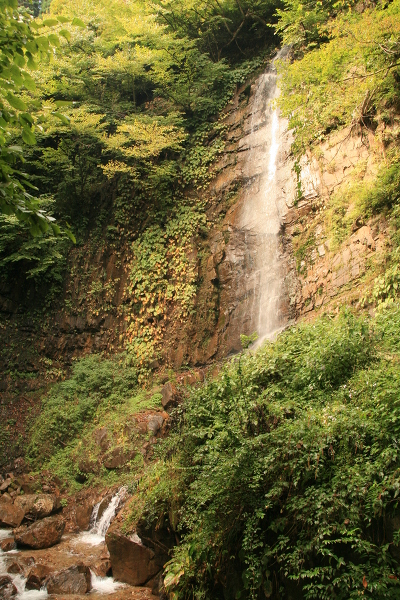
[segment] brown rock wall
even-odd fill
[[[311,317],[315,310],[335,310],[345,303],[358,303],[361,298],[371,293],[372,265],[383,260],[390,246],[390,232],[384,217],[371,219],[364,223],[363,214],[352,224],[352,231],[340,245],[333,245],[327,219],[333,194],[347,193],[350,199],[347,208],[348,214],[353,208],[349,184],[356,182],[367,182],[373,180],[377,171],[377,166],[382,158],[382,148],[371,133],[366,137],[364,132],[348,128],[334,134],[316,149],[315,154],[304,156],[301,161],[301,182],[303,194],[302,200],[288,211],[284,221],[285,234],[298,250],[297,255],[298,286],[295,300],[297,317]],[[303,245],[302,253],[299,242],[298,238]]]

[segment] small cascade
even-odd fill
[[[101,504],[101,500],[93,509],[90,521],[90,530],[80,535],[80,540],[92,545],[97,545],[104,542],[106,533],[121,503],[125,497],[127,491],[126,487],[122,487],[118,491],[111,499],[107,507],[102,514],[100,518],[98,518],[99,509]]]
[[[0,550],[0,576],[8,576],[11,580],[18,592],[17,596],[14,596],[15,600],[42,600],[48,597],[46,589],[36,590],[26,590],[26,577],[20,574],[12,574],[7,572],[7,566],[6,557],[16,553],[16,551],[11,551],[6,553]],[[0,541],[9,537],[12,531],[8,530],[0,530]]]
[[[55,571],[72,566],[78,562],[84,562],[88,559],[94,561],[100,558],[105,548],[105,535],[122,502],[126,498],[127,489],[123,486],[111,499],[108,505],[99,516],[101,501],[93,508],[89,531],[79,535],[70,534],[65,536],[55,549],[53,559],[50,563],[56,563]],[[27,574],[23,558],[26,551],[22,550],[13,550],[6,552],[0,551],[0,576],[6,576],[10,578],[18,593],[14,596],[15,600],[42,600],[48,598],[48,593],[44,587],[40,590],[26,590],[27,577],[20,573],[18,574],[8,573],[8,567],[14,562],[20,565]],[[119,590],[118,594],[123,594],[124,598],[133,594],[129,590],[129,586],[116,581],[111,577],[99,577],[91,570],[92,597],[97,598],[111,594]],[[12,531],[0,529],[0,541],[12,536]],[[39,563],[42,563],[43,557],[40,550],[36,551],[28,551],[29,556],[39,555]]]
[[[91,572],[91,576],[92,592],[97,592],[100,594],[109,594],[114,592],[120,589],[125,587],[123,583],[115,581],[112,577],[101,577],[97,576],[92,570]]]

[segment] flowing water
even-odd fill
[[[124,486],[112,497],[107,507],[102,514],[100,518],[98,518],[99,509],[101,504],[101,501],[94,507],[90,521],[90,530],[79,535],[79,540],[90,545],[98,545],[104,543],[106,533],[121,503],[126,495],[127,490]]]
[[[287,121],[281,117],[275,101],[279,95],[278,78],[274,63],[258,80],[252,103],[252,110],[249,130],[240,143],[240,149],[244,155],[242,171],[245,184],[239,209],[236,211],[227,256],[232,265],[233,277],[232,293],[233,301],[228,328],[232,331],[231,338],[236,340],[232,345],[232,352],[240,348],[234,347],[241,333],[248,335],[258,332],[257,346],[264,340],[272,338],[287,325],[288,316],[284,309],[285,301],[284,279],[285,271],[281,245],[281,229],[283,217],[294,196],[294,180],[289,155],[291,139],[287,129]],[[282,49],[275,60],[284,58],[288,50]]]
[[[35,590],[26,590],[26,575],[29,570],[29,564],[45,564],[51,567],[56,571],[75,565],[82,562],[90,566],[102,559],[106,550],[105,535],[109,526],[126,494],[126,488],[121,488],[111,499],[107,507],[98,519],[98,515],[101,501],[94,507],[89,531],[78,534],[70,534],[64,535],[60,543],[50,549],[36,550],[15,550],[8,552],[0,552],[0,576],[9,575],[18,591],[17,600],[34,600],[51,599],[56,597],[48,595],[46,588]],[[147,599],[150,595],[150,590],[141,588],[134,588],[116,581],[111,577],[99,577],[91,570],[91,579],[92,589],[89,595],[92,600],[106,597],[110,600],[122,600],[128,598],[132,600]],[[24,574],[16,574],[8,573],[8,569],[13,562],[19,564],[23,569]],[[11,530],[0,530],[0,541],[8,537],[12,534]]]

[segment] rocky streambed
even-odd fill
[[[115,568],[120,571],[125,582],[114,579],[112,558],[106,544],[105,537],[117,513],[127,498],[126,490],[122,488],[116,493],[99,500],[90,511],[91,517],[87,524],[87,530],[74,533],[66,531],[67,516],[62,513],[60,503],[56,494],[28,494],[9,499],[2,497],[0,503],[0,599],[5,600],[40,600],[46,598],[61,600],[84,598],[106,598],[113,600],[135,599],[140,600],[151,600],[155,570],[147,575],[149,560],[154,556],[152,550],[144,546],[137,535],[130,538],[119,533],[119,540],[131,546],[130,558],[134,581],[139,573],[147,587],[126,584],[132,574],[121,571],[120,559],[128,558],[114,552]],[[138,561],[132,553],[132,548],[136,548]],[[119,528],[114,526],[113,541]],[[123,560],[124,570],[128,566]]]

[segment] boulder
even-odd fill
[[[24,517],[25,513],[18,505],[13,504],[9,502],[0,502],[0,526],[19,527]]]
[[[136,453],[132,450],[127,450],[121,446],[117,446],[106,454],[103,459],[104,466],[108,469],[115,469],[122,468]]]
[[[147,420],[147,430],[150,434],[155,435],[163,425],[164,419],[162,415],[150,415]]]
[[[13,531],[18,546],[24,546],[36,549],[48,548],[55,545],[60,541],[65,528],[65,523],[63,519],[59,517],[47,517],[29,526],[23,526]]]
[[[10,577],[6,576],[0,576],[0,598],[3,600],[8,600],[11,598],[15,597],[17,594],[17,589],[14,585]]]
[[[0,503],[12,503],[13,501],[10,495],[6,492],[1,495],[0,496]]]
[[[161,391],[162,397],[162,404],[165,409],[169,407],[176,402],[177,398],[177,391],[175,387],[171,382],[167,382],[163,387]]]
[[[27,576],[26,589],[29,590],[40,590],[43,585],[45,580],[52,572],[51,568],[46,565],[41,564],[37,564],[30,570]]]
[[[39,485],[38,481],[36,480],[34,476],[25,474],[18,477],[17,480],[18,485],[20,486],[24,493],[25,494],[33,494],[37,489]]]
[[[100,448],[102,452],[106,452],[109,448],[110,446],[110,442],[108,438],[108,431],[106,427],[102,427],[102,428],[95,430],[93,434],[93,437],[96,443]]]
[[[97,521],[100,520],[104,512],[107,508],[113,496],[113,494],[107,494],[102,500],[99,506],[99,508],[97,514]]]
[[[5,492],[11,484],[12,481],[11,478],[7,478],[1,483],[0,488],[0,492]]]
[[[111,562],[109,558],[104,558],[106,559],[101,559],[97,561],[93,564],[91,565],[91,569],[95,574],[96,576],[104,578],[105,577],[111,574],[112,570],[112,567]]]
[[[15,499],[14,504],[20,507],[24,511],[26,519],[34,520],[43,518],[48,516],[60,508],[60,502],[58,497],[54,494],[26,494]]]
[[[8,552],[15,549],[16,545],[15,541],[13,537],[8,537],[10,538],[3,539],[0,543],[0,549],[4,552]]]
[[[19,457],[14,460],[13,471],[18,475],[22,474],[26,468],[26,463],[23,457]]]
[[[93,510],[93,504],[82,504],[76,506],[75,515],[75,520],[77,525],[80,530],[86,530],[89,528],[91,515]]]
[[[155,552],[149,548],[143,545],[140,539],[137,535],[126,536],[116,527],[111,526],[106,535],[106,542],[110,555],[113,577],[118,580],[131,585],[138,586],[144,585],[153,578],[162,569],[163,565],[157,558]]]
[[[50,575],[46,582],[46,587],[49,594],[84,594],[90,591],[91,587],[91,576],[89,567],[81,563]]]
[[[83,456],[78,459],[78,467],[80,472],[85,475],[93,473],[94,474],[98,474],[100,469],[100,461],[96,459],[92,459],[86,455]]]
[[[7,573],[14,574],[23,574],[24,570],[22,566],[17,562],[14,561],[9,565],[7,569]]]

